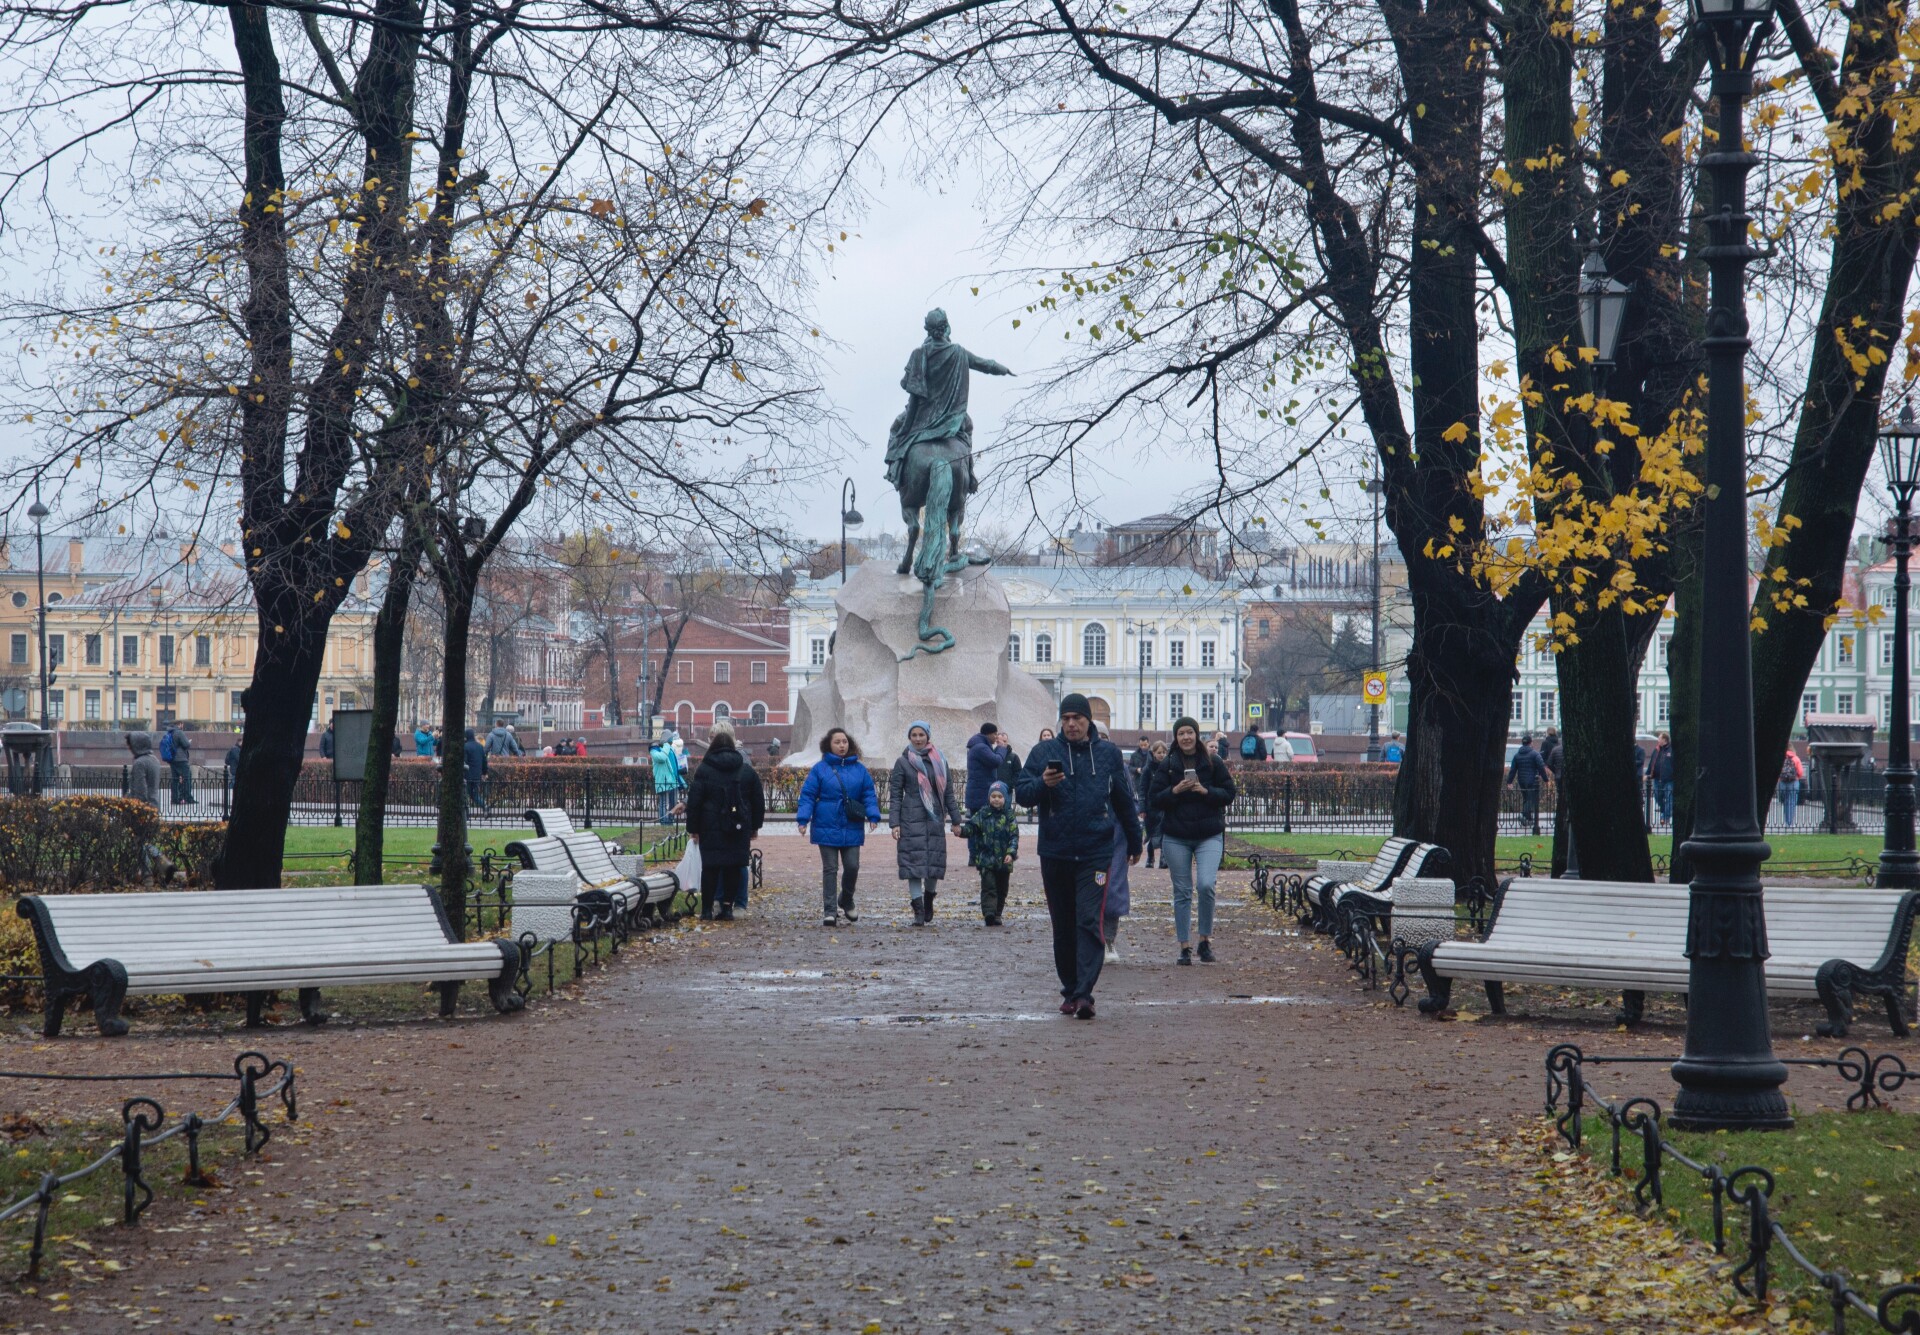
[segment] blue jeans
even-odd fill
[[[1799,782],[1783,782],[1778,785],[1778,794],[1783,810],[1784,824],[1789,827],[1793,826],[1798,803]]]
[[[1662,821],[1670,822],[1672,817],[1673,797],[1673,781],[1656,779],[1652,781],[1656,808]]]
[[[672,789],[661,789],[656,792],[658,803],[658,824],[665,825],[669,823],[671,812],[674,802],[676,790]]]
[[[1216,881],[1224,850],[1224,835],[1215,835],[1198,841],[1184,840],[1169,836],[1163,839],[1162,854],[1172,880],[1175,923],[1177,940],[1184,947],[1189,941],[1189,918],[1197,891],[1198,898],[1197,927],[1199,936],[1204,939],[1212,936],[1216,894]]]

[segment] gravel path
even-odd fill
[[[203,1206],[159,1205],[139,1233],[113,1238],[118,1273],[83,1264],[36,1295],[0,1301],[0,1326],[24,1329],[305,1329],[715,1332],[1616,1330],[1561,1303],[1574,1264],[1526,1196],[1537,1164],[1488,1148],[1539,1107],[1541,1053],[1568,1029],[1524,1023],[1434,1024],[1357,988],[1330,949],[1301,940],[1230,877],[1217,934],[1223,964],[1174,968],[1164,872],[1137,872],[1135,907],[1091,1024],[1058,1017],[1036,870],[1023,863],[1007,927],[985,930],[956,885],[932,929],[910,928],[899,882],[868,872],[858,927],[820,928],[810,849],[780,840],[767,851],[769,889],[742,922],[677,933],[520,1017],[279,1030],[257,1044],[300,1063],[304,1124],[280,1131],[269,1163],[237,1167]],[[213,1059],[242,1045],[231,1032],[62,1043],[33,1057],[81,1068],[105,1049],[123,1066]],[[1634,1041],[1588,1025],[1607,1049],[1678,1047],[1671,1027]]]

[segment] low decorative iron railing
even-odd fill
[[[47,1172],[33,1191],[0,1209],[0,1224],[31,1214],[35,1222],[26,1277],[37,1278],[44,1258],[48,1218],[59,1192],[117,1163],[122,1173],[122,1223],[134,1226],[155,1197],[144,1175],[145,1153],[166,1142],[184,1136],[188,1154],[187,1184],[208,1187],[214,1184],[200,1164],[200,1138],[207,1128],[220,1126],[236,1114],[243,1120],[245,1156],[253,1156],[268,1143],[272,1133],[260,1115],[262,1100],[279,1095],[288,1122],[297,1120],[294,1067],[286,1060],[272,1060],[253,1050],[237,1055],[233,1074],[184,1072],[111,1075],[0,1071],[0,1079],[65,1082],[110,1082],[237,1081],[238,1091],[220,1111],[205,1118],[190,1112],[168,1124],[168,1113],[155,1097],[140,1095],[125,1100],[120,1110],[124,1131],[118,1145],[69,1173]]]
[[[1744,1253],[1728,1277],[1741,1296],[1763,1303],[1769,1298],[1776,1247],[1825,1294],[1833,1335],[1847,1335],[1849,1317],[1865,1317],[1893,1335],[1920,1333],[1920,1284],[1898,1283],[1871,1297],[1856,1287],[1844,1269],[1821,1267],[1805,1255],[1771,1213],[1774,1174],[1762,1166],[1746,1165],[1731,1170],[1691,1157],[1665,1137],[1661,1104],[1644,1096],[1613,1102],[1595,1093],[1584,1072],[1589,1065],[1671,1065],[1677,1057],[1587,1055],[1574,1044],[1558,1044],[1545,1055],[1546,1113],[1555,1119],[1555,1130],[1570,1148],[1580,1149],[1589,1105],[1605,1118],[1610,1132],[1610,1170],[1615,1177],[1623,1176],[1622,1138],[1637,1138],[1641,1147],[1641,1171],[1632,1191],[1640,1209],[1664,1208],[1668,1163],[1678,1164],[1703,1182],[1710,1198],[1714,1251],[1727,1255],[1727,1205],[1746,1211]],[[1787,1065],[1833,1070],[1855,1087],[1846,1102],[1851,1113],[1884,1106],[1881,1097],[1920,1077],[1893,1054],[1872,1055],[1862,1048],[1850,1046],[1833,1058],[1783,1058]]]

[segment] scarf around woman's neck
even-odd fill
[[[948,765],[937,748],[931,744],[923,751],[909,744],[903,754],[916,776],[922,801],[928,814],[938,821],[942,815],[942,805],[948,781]]]

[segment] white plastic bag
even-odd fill
[[[690,839],[687,844],[682,858],[675,868],[675,873],[678,878],[680,890],[684,893],[695,893],[699,892],[702,869],[702,863],[699,845]]]

